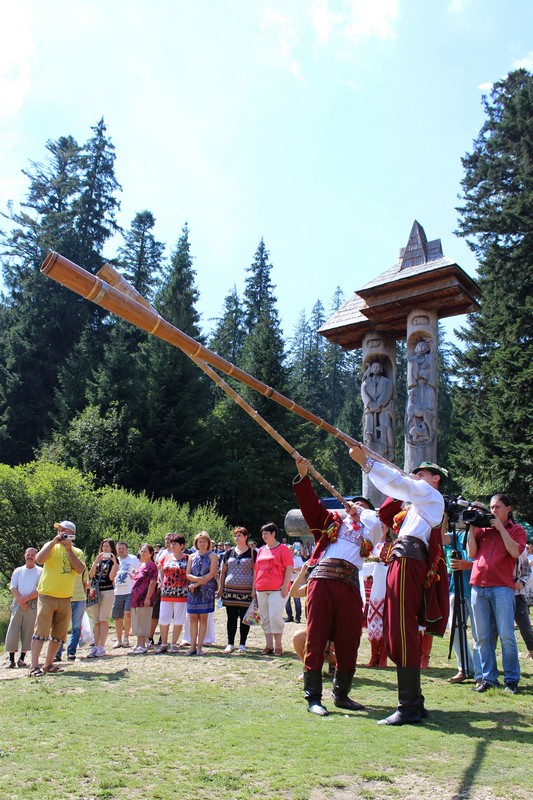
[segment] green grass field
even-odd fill
[[[447,662],[448,641],[435,640],[430,669],[423,673],[423,688],[430,717],[423,725],[388,728],[375,723],[396,706],[395,669],[377,670],[358,667],[352,697],[366,704],[367,711],[354,714],[335,709],[330,699],[330,681],[325,679],[325,702],[332,714],[324,719],[307,713],[303,697],[299,662],[289,648],[294,625],[285,626],[286,655],[280,659],[258,655],[264,641],[260,631],[251,629],[248,655],[224,655],[225,611],[216,611],[218,646],[207,648],[208,656],[202,659],[183,655],[128,657],[122,649],[103,659],[85,660],[86,648],[75,663],[67,663],[64,673],[31,680],[25,670],[0,670],[1,733],[0,748],[0,781],[2,798],[100,800],[155,798],[211,798],[233,800],[286,798],[290,800],[414,798],[421,800],[491,800],[495,798],[530,798],[533,755],[533,661],[521,660],[523,674],[519,695],[508,696],[498,689],[480,696],[471,690],[473,683],[451,686],[446,679],[455,672],[455,658]],[[365,632],[359,660],[364,664],[370,655]]]

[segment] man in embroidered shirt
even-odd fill
[[[402,501],[409,503],[392,555],[393,559],[388,571],[384,613],[384,637],[387,654],[397,666],[399,704],[397,711],[377,724],[398,725],[417,723],[427,716],[420,685],[420,640],[418,634],[419,624],[424,625],[428,631],[443,634],[448,614],[448,581],[442,556],[440,528],[444,512],[444,503],[439,487],[442,479],[448,477],[448,472],[434,463],[424,462],[409,476],[394,467],[369,458],[363,446],[355,446],[350,449],[350,455],[365,471],[374,485],[383,493],[398,499],[398,511]],[[438,599],[435,599],[436,586],[428,587],[439,569]],[[435,606],[435,612],[424,617],[424,611]]]
[[[347,518],[342,522],[339,515],[328,511],[319,500],[308,477],[308,461],[300,456],[296,459],[299,475],[293,485],[302,513],[315,539],[315,548],[307,565],[314,568],[309,577],[307,599],[307,636],[304,660],[304,690],[309,712],[325,717],[329,711],[321,704],[322,690],[322,666],[327,640],[335,641],[336,668],[333,680],[333,695],[335,706],[350,710],[364,710],[363,706],[349,698],[361,634],[363,609],[359,586],[358,572],[363,563],[363,553],[370,552],[381,531],[377,515],[355,503],[346,503]]]

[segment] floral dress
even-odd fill
[[[189,591],[187,602],[187,610],[189,614],[207,614],[214,611],[215,603],[216,578],[212,578],[206,583],[199,586],[193,591]],[[210,553],[201,554],[197,553],[192,557],[192,564],[189,573],[197,577],[202,577],[208,574],[211,568],[211,557]]]

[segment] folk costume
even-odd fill
[[[421,643],[419,635],[419,625],[426,628],[427,633],[443,636],[449,612],[448,580],[441,542],[441,527],[444,510],[444,502],[441,493],[426,482],[404,475],[387,465],[368,458],[364,468],[373,484],[384,494],[389,494],[398,500],[387,499],[379,513],[382,518],[394,516],[394,511],[405,513],[396,541],[391,550],[384,610],[384,637],[387,653],[397,667],[399,703],[397,711],[379,724],[399,725],[419,722],[427,716],[420,684]],[[436,465],[424,462],[416,471],[424,469],[444,477],[448,474]],[[402,500],[410,504],[402,512]]]
[[[363,611],[358,574],[364,558],[372,550],[374,529],[379,526],[375,513],[361,508],[361,521],[355,522],[349,516],[343,521],[338,513],[327,510],[320,501],[307,476],[294,479],[293,486],[301,511],[315,539],[315,547],[308,564],[310,570],[307,598],[307,636],[304,658],[304,689],[309,711],[324,716],[329,712],[321,705],[322,689],[322,664],[326,645],[329,639],[335,643],[336,667],[333,679],[333,698],[336,706],[350,710],[363,710],[363,706],[348,697],[352,684],[362,627]]]

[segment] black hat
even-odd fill
[[[375,506],[374,505],[369,499],[362,496],[356,496],[352,497],[350,502],[356,503],[357,502],[365,502],[371,510],[375,510]]]

